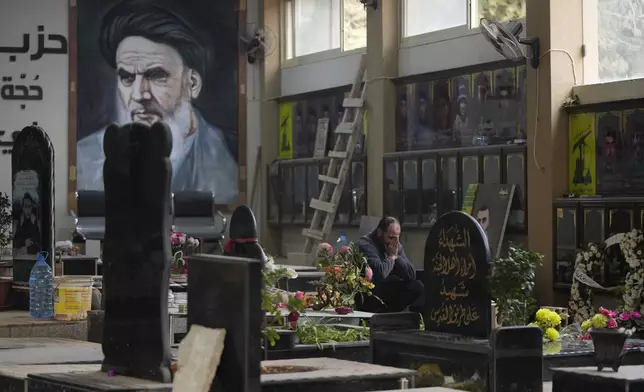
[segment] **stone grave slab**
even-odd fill
[[[261,328],[264,315],[261,309],[262,263],[259,259],[249,259],[236,257],[212,255],[194,255],[188,257],[189,270],[188,279],[188,325],[199,325],[210,328],[222,328],[226,330],[223,354],[213,384],[213,391],[222,392],[258,392],[260,387],[260,362],[262,358],[261,345]]]
[[[0,366],[9,365],[63,364],[86,363],[100,364],[103,358],[100,344],[68,339],[40,338],[0,338]]]
[[[487,286],[487,279],[491,261],[491,255],[485,234],[474,218],[467,214],[459,211],[454,211],[442,215],[433,226],[426,241],[424,262],[425,306],[424,319],[427,331],[433,331],[457,334],[480,338],[489,338],[491,330],[491,300]]]
[[[294,367],[309,371],[285,373],[261,374],[262,392],[298,392],[302,391],[313,392],[349,392],[375,390],[390,389],[399,387],[400,379],[407,378],[411,387],[414,383],[415,371],[364,363],[352,362],[329,358],[305,358],[298,359],[267,361],[262,362],[263,370]]]
[[[37,252],[46,251],[49,255],[47,262],[52,265],[51,261],[53,256],[55,225],[54,202],[55,198],[54,159],[54,151],[53,146],[48,136],[42,128],[34,125],[23,128],[14,140],[12,155],[12,201],[15,230],[13,244],[13,256],[14,282],[28,282],[30,272],[35,262]]]
[[[156,123],[150,127],[143,124],[134,123],[121,126],[112,125],[107,128],[104,138],[105,233],[103,255],[104,269],[103,276],[105,313],[102,345],[104,354],[103,371],[113,370],[120,375],[140,378],[162,382],[170,382],[170,343],[168,337],[168,320],[167,297],[169,285],[169,265],[171,258],[169,237],[170,227],[169,221],[171,168],[169,157],[172,142],[169,128],[164,123]]]
[[[134,378],[123,376],[110,376],[106,372],[100,371],[76,371],[60,373],[46,374],[29,374],[27,380],[29,392],[76,392],[97,391],[142,392],[147,391],[168,392],[172,392],[172,384],[168,383],[164,383],[138,378]]]
[[[0,390],[4,392],[23,392],[28,390],[27,381],[28,374],[37,374],[56,373],[72,371],[72,372],[85,371],[96,371],[100,370],[100,364],[58,364],[36,365],[22,365],[0,364]]]
[[[640,392],[644,391],[644,365],[635,365],[633,366],[621,366],[617,372],[607,369],[598,372],[597,367],[557,368],[552,369],[553,373],[552,388],[552,392],[581,392],[595,391],[608,392]]]

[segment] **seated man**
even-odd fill
[[[408,259],[400,243],[401,228],[399,222],[394,217],[385,217],[379,223],[376,229],[370,233],[360,238],[358,245],[359,249],[367,259],[369,265],[373,272],[373,282],[375,286],[373,293],[377,298],[367,297],[357,306],[361,310],[375,313],[386,312],[401,312],[413,304],[415,308],[421,305],[424,294],[424,284],[416,279],[416,271]]]

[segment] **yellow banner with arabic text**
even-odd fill
[[[595,117],[595,113],[570,114],[569,129],[569,192],[578,195],[594,195],[596,192],[596,140]]]
[[[281,103],[279,106],[279,126],[278,155],[279,159],[293,159],[293,115],[294,103]]]

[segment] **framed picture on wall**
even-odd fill
[[[624,148],[623,157],[625,158],[623,168],[621,172],[628,175],[628,181],[629,193],[634,194],[641,194],[644,190],[644,111],[641,109],[627,110],[623,114],[624,128],[623,126],[624,136]]]
[[[454,114],[454,119],[452,125],[452,130],[454,137],[461,146],[471,146],[473,142],[474,131],[471,125],[470,117],[471,111],[471,75],[462,75],[451,79],[452,98],[452,111]]]
[[[170,126],[173,139],[173,148],[170,156],[174,173],[171,186],[172,191],[209,190],[214,193],[216,203],[223,206],[244,201],[246,181],[239,181],[239,166],[246,168],[246,154],[245,135],[245,90],[238,85],[246,82],[246,53],[239,43],[239,33],[246,30],[246,9],[240,9],[238,0],[207,1],[203,0],[106,0],[70,2],[70,46],[75,47],[70,53],[70,79],[76,89],[70,91],[70,144],[69,157],[70,172],[69,190],[103,190],[102,168],[104,159],[102,137],[107,126],[113,123],[124,124],[136,121],[151,124],[162,120]]]
[[[418,150],[429,149],[434,146],[435,135],[432,129],[432,113],[430,99],[430,87],[428,82],[422,82],[414,84],[414,116],[413,114],[414,123],[413,133],[409,136],[411,149]]]
[[[435,138],[434,147],[451,147],[455,145],[455,138],[452,132],[452,124],[450,87],[450,83],[449,79],[439,79],[431,82],[432,102],[432,128],[435,133]]]
[[[622,194],[628,191],[630,174],[628,172],[632,167],[629,163],[632,149],[629,140],[633,141],[632,134],[627,129],[625,133],[622,127],[622,112],[605,112],[595,114],[596,126],[595,148],[596,154],[596,192],[601,195],[613,195]],[[629,125],[631,121],[626,121]]]
[[[413,125],[409,115],[410,99],[413,89],[411,84],[396,85],[396,112],[395,116],[396,122],[396,151],[407,151],[411,143],[409,142],[410,132],[410,127]]]

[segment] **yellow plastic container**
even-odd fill
[[[69,321],[85,320],[87,317],[87,312],[91,310],[93,277],[89,276],[63,276],[54,278],[54,311],[56,320]]]

